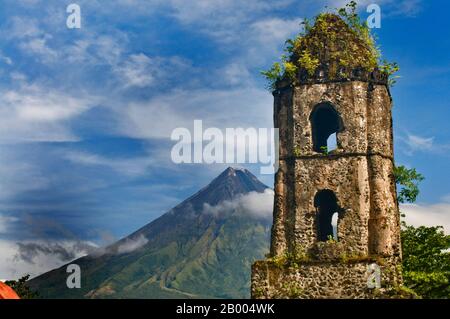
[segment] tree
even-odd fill
[[[445,234],[442,226],[430,227],[421,226],[419,227],[408,226],[403,220],[401,233],[403,260],[402,266],[403,272],[404,285],[413,290],[419,295],[424,298],[450,298],[450,236]],[[398,201],[401,203],[407,202],[411,203],[415,202],[419,193],[418,183],[425,178],[414,169],[408,169],[403,166],[399,166],[394,169],[396,183],[401,186],[398,196]]]
[[[417,197],[419,194],[419,190],[418,186],[419,182],[423,181],[424,177],[413,168],[409,169],[403,166],[394,167],[394,171],[395,179],[396,183],[402,186],[399,192],[398,196],[398,200],[400,203],[411,202],[409,203],[415,202]]]
[[[401,234],[402,241],[403,259],[403,274],[404,284],[411,289],[424,298],[450,298],[450,257],[450,235],[445,235],[442,226],[430,227],[421,226],[416,228],[412,226],[407,226],[405,224]]]
[[[27,284],[28,278],[29,280],[30,275],[27,275],[17,280],[14,280],[6,281],[5,284],[11,287],[18,294],[21,299],[33,299],[38,297],[38,293],[31,290]]]

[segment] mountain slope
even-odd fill
[[[246,211],[245,206],[231,204],[252,192],[262,193],[268,188],[247,170],[228,168],[207,186],[162,216],[125,238],[108,247],[100,254],[83,257],[73,262],[80,266],[82,275],[82,289],[67,289],[66,284],[67,275],[65,266],[42,275],[30,281],[30,286],[38,291],[43,298],[213,298],[249,298],[250,266],[254,260],[263,258],[268,249],[270,223],[270,218],[259,217]]]

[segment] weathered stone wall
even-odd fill
[[[395,266],[399,260],[392,259],[390,260],[384,260],[385,264],[380,265],[381,273],[381,289],[369,288],[367,283],[369,275],[368,266],[374,262],[370,261],[331,262],[307,263],[292,266],[278,265],[269,261],[260,261],[255,263],[252,268],[252,298],[266,299],[275,298],[279,299],[290,298],[304,298],[308,299],[315,298],[375,298],[400,297],[398,289],[401,283],[399,269]]]
[[[368,178],[367,161],[366,156],[354,156],[350,157],[295,159],[295,186],[292,190],[295,194],[295,200],[291,205],[295,212],[294,229],[294,238],[288,238],[289,242],[296,243],[297,250],[300,246],[303,250],[310,251],[318,241],[317,237],[316,212],[314,205],[314,197],[319,190],[326,189],[332,190],[338,198],[338,205],[343,209],[338,220],[337,235],[339,241],[345,248],[347,254],[368,255],[368,223],[370,211],[370,191]]]
[[[313,156],[319,154],[313,151],[312,142],[312,132],[310,120],[310,115],[316,105],[325,102],[331,103],[342,117],[344,124],[344,130],[338,134],[338,148],[335,152],[348,154],[363,153],[377,153],[393,158],[391,107],[390,97],[385,85],[374,85],[364,82],[339,82],[332,83],[300,85],[293,88],[288,88],[275,92],[274,115],[275,127],[280,128],[280,158],[292,156],[295,148],[301,156]]]
[[[274,224],[272,234],[272,255],[278,255],[300,248],[307,250],[313,249],[317,240],[316,221],[316,209],[313,202],[314,197],[319,190],[330,189],[336,194],[343,213],[340,217],[338,227],[338,237],[350,254],[360,254],[379,253],[385,255],[399,254],[398,211],[395,195],[395,185],[392,173],[393,166],[392,161],[393,154],[391,108],[390,94],[385,85],[374,85],[368,82],[354,81],[331,83],[307,84],[284,88],[275,94],[274,113],[275,126],[280,129],[280,169],[276,175],[275,186]],[[331,103],[342,118],[344,127],[337,135],[338,148],[328,154],[322,154],[314,151],[312,143],[312,128],[310,116],[315,106],[325,102]]]
[[[279,169],[275,177],[274,223],[272,228],[271,259],[254,263],[252,275],[252,295],[256,298],[369,298],[376,296],[367,287],[367,267],[370,258],[383,258],[388,261],[382,268],[383,286],[394,286],[401,283],[401,276],[397,266],[401,260],[399,216],[393,172],[393,146],[391,100],[386,85],[369,81],[349,81],[347,82],[303,83],[293,87],[289,86],[274,92],[274,124],[280,131],[280,146]],[[341,117],[344,127],[337,133],[337,149],[325,154],[313,151],[312,125],[310,117],[314,107],[321,103],[330,103]],[[338,242],[319,242],[317,232],[317,209],[314,205],[314,198],[317,192],[325,189],[333,191],[337,198],[340,209],[337,230]],[[276,265],[270,260],[295,256],[300,253],[307,262],[299,262],[296,267]],[[348,258],[359,261],[350,263],[342,261]]]

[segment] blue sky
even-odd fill
[[[104,245],[129,233],[152,220],[209,182],[224,169],[227,165],[174,165],[170,159],[170,134],[175,127],[192,128],[194,119],[202,119],[206,127],[272,127],[272,97],[258,71],[268,68],[281,54],[284,41],[299,32],[301,18],[314,16],[326,6],[339,8],[346,1],[295,1],[183,0],[156,1],[133,0],[87,1],[0,0],[0,256],[10,261],[19,256],[15,242],[61,242],[66,249],[70,242],[86,242]],[[415,167],[426,176],[418,204],[403,207],[414,224],[438,223],[449,225],[450,201],[450,139],[449,118],[450,30],[447,17],[450,5],[444,1],[404,0],[360,1],[360,11],[365,18],[367,3],[378,3],[382,10],[382,28],[376,31],[381,49],[387,59],[396,61],[401,65],[400,79],[392,91],[394,102],[395,157],[398,164]],[[0,278],[15,276],[24,271],[37,273],[50,265],[35,259],[34,264],[17,266],[15,271],[0,267]],[[73,1],[81,6],[82,29],[66,28],[66,8]],[[271,187],[274,177],[265,175],[260,179]],[[258,176],[258,167],[248,166]]]

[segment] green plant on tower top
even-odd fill
[[[268,89],[275,90],[278,82],[284,80],[295,83],[300,71],[310,77],[314,76],[319,68],[326,71],[328,79],[337,79],[348,78],[355,69],[371,73],[377,69],[390,77],[399,70],[398,65],[380,60],[381,54],[366,22],[361,20],[356,11],[357,2],[351,1],[344,8],[336,9],[335,13],[322,13],[316,16],[312,25],[308,20],[303,21],[303,31],[294,38],[286,41],[285,53],[282,57],[280,62],[275,62],[269,70],[261,72],[268,81]],[[391,79],[388,84],[392,84],[396,81]]]

